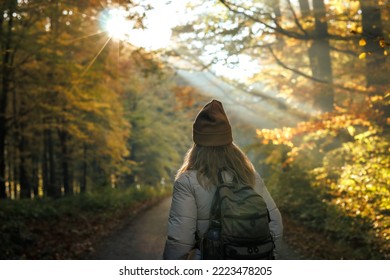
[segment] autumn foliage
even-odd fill
[[[261,142],[272,150],[264,162],[274,166],[273,182],[277,187],[278,197],[281,201],[281,207],[293,217],[303,220],[309,226],[320,230],[333,237],[346,242],[356,249],[356,258],[389,258],[390,222],[390,189],[390,162],[389,153],[390,149],[388,123],[383,121],[384,110],[389,104],[389,96],[387,93],[383,98],[373,97],[365,110],[357,112],[352,108],[348,110],[340,108],[331,113],[325,113],[308,122],[299,123],[296,127],[289,127],[272,130],[258,130],[257,134]]]

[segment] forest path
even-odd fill
[[[104,239],[101,243],[96,246],[94,254],[89,257],[90,259],[111,260],[161,260],[166,238],[167,226],[167,222],[171,201],[171,197],[169,197],[150,208],[140,213],[125,226]],[[302,257],[298,254],[289,246],[284,242],[280,254],[279,259],[291,260],[302,259]]]

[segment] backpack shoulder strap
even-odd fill
[[[236,185],[238,184],[238,180],[237,175],[234,171],[229,170],[226,168],[222,168],[218,170],[218,184],[221,185],[225,184],[230,185]],[[223,172],[227,172],[232,175],[232,181],[230,182],[225,182],[223,175]]]
[[[210,214],[210,218],[213,219],[220,219],[221,215],[221,209],[220,205],[221,199],[221,189],[226,188],[227,188],[231,189],[234,185],[238,185],[238,180],[235,173],[231,174],[233,175],[232,182],[225,182],[223,175],[223,172],[230,172],[225,168],[220,168],[218,171],[218,182],[217,189],[216,189],[212,203]]]
[[[223,172],[226,170],[223,168],[222,168],[218,170],[218,185],[216,186],[217,188],[214,195],[214,199],[213,197],[210,213],[210,220],[219,220],[221,216],[221,210],[220,203],[221,199],[220,190],[222,188],[227,187],[224,181],[222,173]]]
[[[220,199],[220,194],[219,189],[220,191],[220,186],[218,186],[215,192],[212,202],[210,212],[210,220],[219,219],[220,219],[221,215],[220,210],[221,210],[220,203],[221,197]]]
[[[213,220],[217,220],[221,218],[221,204],[220,206],[221,198],[221,189],[226,188],[231,188],[233,182],[233,184],[237,184],[237,179],[233,174],[233,181],[231,182],[225,182],[224,178],[222,173],[226,171],[227,173],[227,168],[222,168],[218,170],[218,182],[217,189],[216,189],[212,203],[210,214],[210,218]]]

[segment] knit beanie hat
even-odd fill
[[[193,139],[194,143],[203,146],[220,146],[229,144],[233,142],[231,127],[228,119],[225,113],[223,108],[222,103],[216,100],[212,100],[212,101],[205,105],[203,109],[199,112],[193,124]]]

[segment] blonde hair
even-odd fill
[[[224,169],[232,173],[237,179],[240,184],[254,187],[255,183],[255,170],[252,164],[246,155],[242,152],[240,148],[233,143],[224,146],[206,147],[195,144],[190,148],[185,157],[182,166],[177,172],[176,179],[183,173],[188,170],[197,170],[197,178],[202,187],[208,189],[213,185],[218,185],[218,172],[220,169]]]

